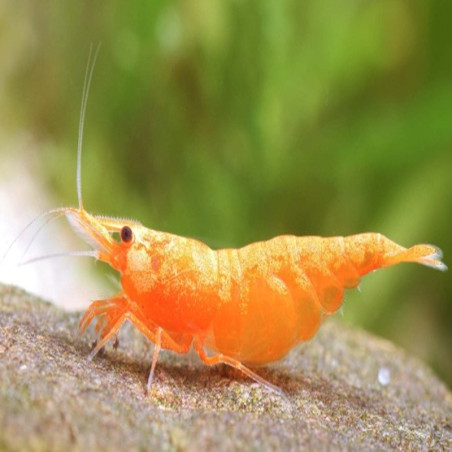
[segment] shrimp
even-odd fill
[[[356,287],[363,276],[374,270],[404,262],[415,262],[441,270],[446,270],[440,249],[422,244],[406,249],[378,233],[366,233],[344,237],[299,237],[291,235],[278,236],[270,240],[253,243],[239,249],[212,249],[200,241],[146,228],[140,222],[92,215],[83,208],[81,192],[81,140],[87,96],[94,63],[86,73],[80,122],[77,167],[77,189],[79,206],[53,210],[53,216],[64,215],[94,249],[80,254],[92,256],[108,264],[121,274],[121,291],[109,299],[93,301],[82,317],[79,326],[80,334],[94,321],[98,339],[88,358],[93,358],[110,339],[115,337],[126,320],[130,322],[155,346],[147,386],[149,392],[160,349],[183,354],[194,348],[202,362],[210,366],[222,363],[234,367],[270,390],[281,391],[249,368],[279,360],[298,344],[313,337],[324,320],[341,307],[345,290]]]

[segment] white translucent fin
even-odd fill
[[[444,257],[443,256],[442,250],[435,246],[431,245],[430,246],[435,249],[435,252],[430,255],[429,255],[424,258],[419,259],[418,262],[422,264],[441,271],[445,271],[449,268],[440,260]]]

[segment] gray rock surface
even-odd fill
[[[181,356],[168,352],[161,352],[152,391],[147,397],[144,392],[152,350],[144,338],[131,327],[124,327],[120,334],[120,347],[115,351],[109,344],[103,353],[90,362],[87,357],[93,337],[92,329],[81,338],[77,337],[77,326],[81,314],[67,313],[16,288],[0,285],[0,450],[72,451],[99,450],[332,450],[452,450],[452,396],[443,383],[423,364],[389,343],[358,330],[346,328],[332,319],[325,324],[314,340],[296,349],[284,361],[258,370],[261,375],[285,391],[287,399],[271,393],[234,370],[221,366],[210,368],[202,365],[194,355]]]

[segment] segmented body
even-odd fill
[[[94,217],[78,209],[73,209],[68,215],[74,223],[92,239],[94,230],[98,251],[98,258],[108,263],[120,272],[123,291],[111,300],[93,302],[80,324],[82,332],[94,318],[98,318],[97,328],[100,340],[92,355],[116,332],[125,320],[129,320],[153,342],[158,342],[157,349],[165,348],[184,354],[193,345],[203,361],[209,364],[222,362],[244,370],[250,376],[259,380],[255,374],[242,366],[265,364],[279,359],[298,343],[309,339],[315,334],[325,318],[339,309],[343,301],[344,289],[356,287],[361,277],[372,270],[406,261],[416,262],[444,270],[438,249],[429,245],[417,245],[407,250],[378,233],[333,238],[282,236],[263,242],[254,243],[239,249],[212,250],[205,244],[195,240],[148,229],[138,223]],[[111,237],[110,232],[125,232],[127,237],[117,244]],[[213,358],[205,355],[205,347],[214,352]]]
[[[162,327],[168,334],[182,335],[184,343],[194,336],[198,336],[207,347],[248,364],[262,364],[280,359],[298,342],[309,339],[315,334],[324,318],[338,310],[342,303],[345,288],[352,288],[358,285],[360,277],[381,266],[393,256],[405,250],[379,234],[362,234],[357,236],[332,238],[281,236],[265,242],[254,243],[239,249],[226,249],[215,251],[197,241],[162,233],[149,232],[142,244],[137,247],[137,251],[129,251],[122,281],[125,293],[137,306],[146,321]],[[434,250],[423,250],[431,255]]]

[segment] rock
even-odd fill
[[[115,350],[110,346],[91,362],[86,359],[94,336],[91,330],[81,338],[76,335],[80,313],[67,313],[14,287],[0,285],[0,450],[238,450],[304,450],[345,449],[376,450],[452,450],[452,396],[443,383],[423,364],[389,343],[358,330],[346,328],[332,318],[325,324],[314,340],[296,349],[284,360],[274,365],[258,369],[258,373],[284,390],[287,400],[249,380],[236,371],[223,366],[209,368],[200,363],[195,355],[182,356],[162,351],[158,363],[153,388],[147,397],[144,392],[152,349],[143,337],[130,326],[121,329],[119,349]]]

